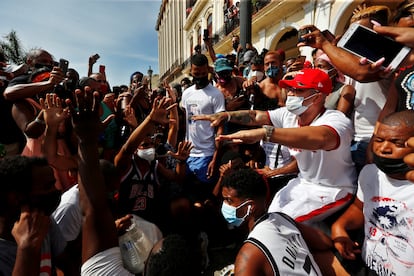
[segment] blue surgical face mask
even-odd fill
[[[312,103],[307,106],[303,106],[303,102],[308,99],[316,95],[317,94],[312,94],[306,98],[298,96],[287,96],[287,99],[285,105],[288,111],[289,111],[298,116],[304,113],[309,107]]]
[[[271,65],[266,71],[265,73],[267,77],[273,78],[277,76],[279,72],[279,67]]]
[[[234,226],[239,227],[244,221],[246,217],[250,214],[251,206],[252,205],[249,205],[246,213],[242,218],[237,217],[237,209],[238,209],[245,205],[248,201],[243,202],[243,203],[236,207],[226,204],[228,203],[223,202],[221,210],[221,212],[223,216],[226,220],[228,224]]]

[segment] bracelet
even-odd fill
[[[45,121],[40,119],[36,117],[34,121],[35,123],[42,124],[44,125],[45,123]]]
[[[263,127],[266,131],[264,138],[264,139],[266,142],[270,142],[273,132],[274,128],[274,126],[266,125],[263,126]]]
[[[228,112],[226,112],[227,116],[227,122],[230,122],[231,118],[231,114]]]

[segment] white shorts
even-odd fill
[[[81,276],[111,276],[115,275],[120,276],[135,276],[123,267],[122,259],[120,249],[119,247],[114,247],[98,253],[93,256],[84,263],[81,268]]]
[[[353,197],[353,191],[349,189],[325,186],[311,183],[302,183],[299,178],[294,178],[275,195],[269,207],[268,212],[281,212],[288,215],[297,221],[301,222],[305,221],[309,222],[320,221],[328,217],[338,211],[348,203]]]

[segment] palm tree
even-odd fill
[[[21,64],[25,62],[26,53],[23,49],[23,48],[15,30],[11,30],[11,32],[3,37],[6,39],[4,41],[0,41],[0,46],[4,52],[9,61],[15,64]]]

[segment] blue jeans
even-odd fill
[[[359,173],[366,163],[366,157],[367,149],[369,144],[368,142],[360,141],[353,141],[351,145],[351,151],[352,159],[355,165],[358,175]]]

